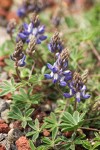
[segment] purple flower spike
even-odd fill
[[[22,40],[24,42],[29,43],[30,41],[30,39],[33,35],[36,40],[36,44],[41,44],[42,41],[46,40],[47,36],[44,35],[45,30],[45,26],[44,25],[40,25],[40,20],[39,22],[38,17],[36,18],[35,14],[33,18],[33,19],[29,24],[25,23],[23,25],[23,29],[18,35]]]
[[[72,78],[71,82],[68,83],[68,87],[70,88],[70,92],[68,93],[64,93],[64,97],[65,95],[66,99],[69,94],[71,97],[76,97],[74,98],[78,101],[76,102],[80,102],[81,99],[87,99],[91,96],[90,95],[85,93],[86,91],[86,87],[82,81],[82,79],[80,75],[78,75],[80,74],[76,72],[73,74],[73,78]]]
[[[49,52],[56,53],[58,52],[61,53],[64,47],[61,40],[59,36],[59,34],[60,33],[56,32],[48,45],[48,49],[51,51]]]

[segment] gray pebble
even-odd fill
[[[0,99],[0,113],[5,110],[9,108],[9,104],[5,101],[6,100]]]
[[[10,123],[9,122],[8,114],[10,110],[8,109],[7,109],[1,112],[1,117],[6,123]]]

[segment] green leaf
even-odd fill
[[[33,122],[29,122],[28,124],[32,129],[37,131],[37,127],[35,126]]]
[[[47,137],[44,137],[42,141],[44,141],[42,142],[48,145],[51,145],[52,141]]]
[[[22,118],[16,115],[11,112],[9,112],[8,117],[12,119],[19,120]]]
[[[73,114],[73,115],[68,112],[64,112],[64,113],[61,119],[62,121],[60,125],[60,126],[62,129],[62,131],[73,131],[77,129],[79,128],[77,127],[80,127],[82,125],[83,121],[83,116],[78,114],[80,113],[77,111],[76,110]]]
[[[34,134],[32,138],[33,142],[34,140],[34,143],[39,136],[39,133],[38,132],[34,132]]]
[[[82,146],[87,149],[90,150],[91,146],[90,142],[86,140],[82,141]]]
[[[58,127],[58,123],[56,117],[54,113],[51,113],[50,116],[45,118],[46,128],[50,128],[51,130],[51,132],[54,128]]]
[[[14,108],[13,106],[14,114],[19,115],[17,116],[23,117],[22,113],[18,107],[14,106]]]
[[[0,88],[1,89],[0,96],[1,96],[5,95],[9,93],[13,93],[16,89],[16,84],[14,84],[14,79],[12,77],[11,81],[3,81],[5,82],[1,83]]]
[[[38,130],[39,128],[39,123],[38,119],[35,119],[35,125]]]
[[[76,125],[76,122],[70,113],[66,112],[65,112],[62,118],[62,120],[66,120],[64,121],[70,123],[68,124]]]
[[[76,122],[76,123],[80,121],[79,112],[77,111],[75,111],[73,115],[73,117]]]
[[[92,150],[95,150],[96,147],[97,149],[99,145],[100,147],[100,141],[96,142],[95,141],[94,147],[93,145]]]
[[[30,131],[32,132],[28,132],[26,135],[27,137],[30,136],[34,135],[36,132],[34,131]]]
[[[27,121],[25,120],[24,120],[21,125],[22,125],[22,126],[25,130],[26,124],[27,126]]]
[[[31,150],[36,150],[36,148],[31,140],[29,142]]]
[[[54,140],[56,138],[58,130],[58,127],[55,127],[52,131],[52,139]]]
[[[28,110],[25,112],[25,117],[29,117],[32,113],[34,110],[33,108]]]
[[[36,149],[39,150],[47,150],[49,149],[45,146],[40,146]]]

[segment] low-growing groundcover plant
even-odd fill
[[[22,25],[16,24],[15,20],[11,20],[7,27],[7,31],[11,38],[11,40],[7,42],[13,45],[9,51],[10,59],[4,61],[9,65],[5,67],[5,71],[10,71],[11,77],[8,81],[3,81],[0,86],[0,96],[8,95],[6,94],[11,93],[12,102],[8,116],[9,116],[9,119],[16,120],[20,121],[25,135],[30,141],[30,148],[33,150],[76,150],[80,149],[85,150],[95,150],[100,148],[100,119],[99,104],[98,99],[100,98],[99,94],[95,101],[95,95],[98,91],[95,86],[100,86],[100,85],[95,85],[94,79],[90,76],[88,71],[95,62],[91,62],[92,57],[88,56],[89,52],[86,53],[84,57],[82,51],[78,50],[80,46],[82,49],[81,43],[87,50],[89,46],[94,49],[92,42],[93,39],[95,44],[98,39],[98,28],[96,28],[94,24],[100,25],[100,23],[96,22],[96,16],[99,10],[100,9],[96,6],[94,10],[90,14],[95,14],[92,18],[94,22],[90,19],[90,28],[83,32],[84,28],[76,34],[76,31],[72,31],[69,29],[78,26],[72,16],[63,16],[65,20],[64,24],[67,24],[69,31],[69,35],[68,33],[64,34],[63,38],[64,40],[61,39],[61,33],[63,32],[60,28],[60,32],[55,31],[55,33],[51,32],[48,26],[40,21],[39,16],[35,13],[31,14],[31,17],[26,15],[25,7],[18,10],[18,14],[22,17],[26,17],[26,20],[22,21]],[[85,62],[81,63],[82,58],[86,59],[86,57],[91,57]],[[87,14],[87,18],[90,16]],[[93,29],[96,29],[95,33]],[[46,27],[48,29],[46,32]],[[91,34],[88,33],[91,31]],[[26,8],[29,9],[30,7]],[[96,93],[94,91],[95,89]]]

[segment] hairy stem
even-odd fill
[[[15,67],[17,76],[19,80],[21,80],[20,73],[20,71],[19,71],[17,62],[16,61]]]
[[[77,108],[77,100],[75,98],[74,108],[74,112]]]
[[[41,55],[38,51],[39,50],[36,51],[38,58],[39,59],[40,59],[42,64],[45,65],[46,64]]]
[[[31,70],[29,77],[29,80],[33,72],[35,65],[35,63],[33,63]]]
[[[82,129],[94,131],[100,132],[100,130],[93,128],[82,127],[79,129]]]

